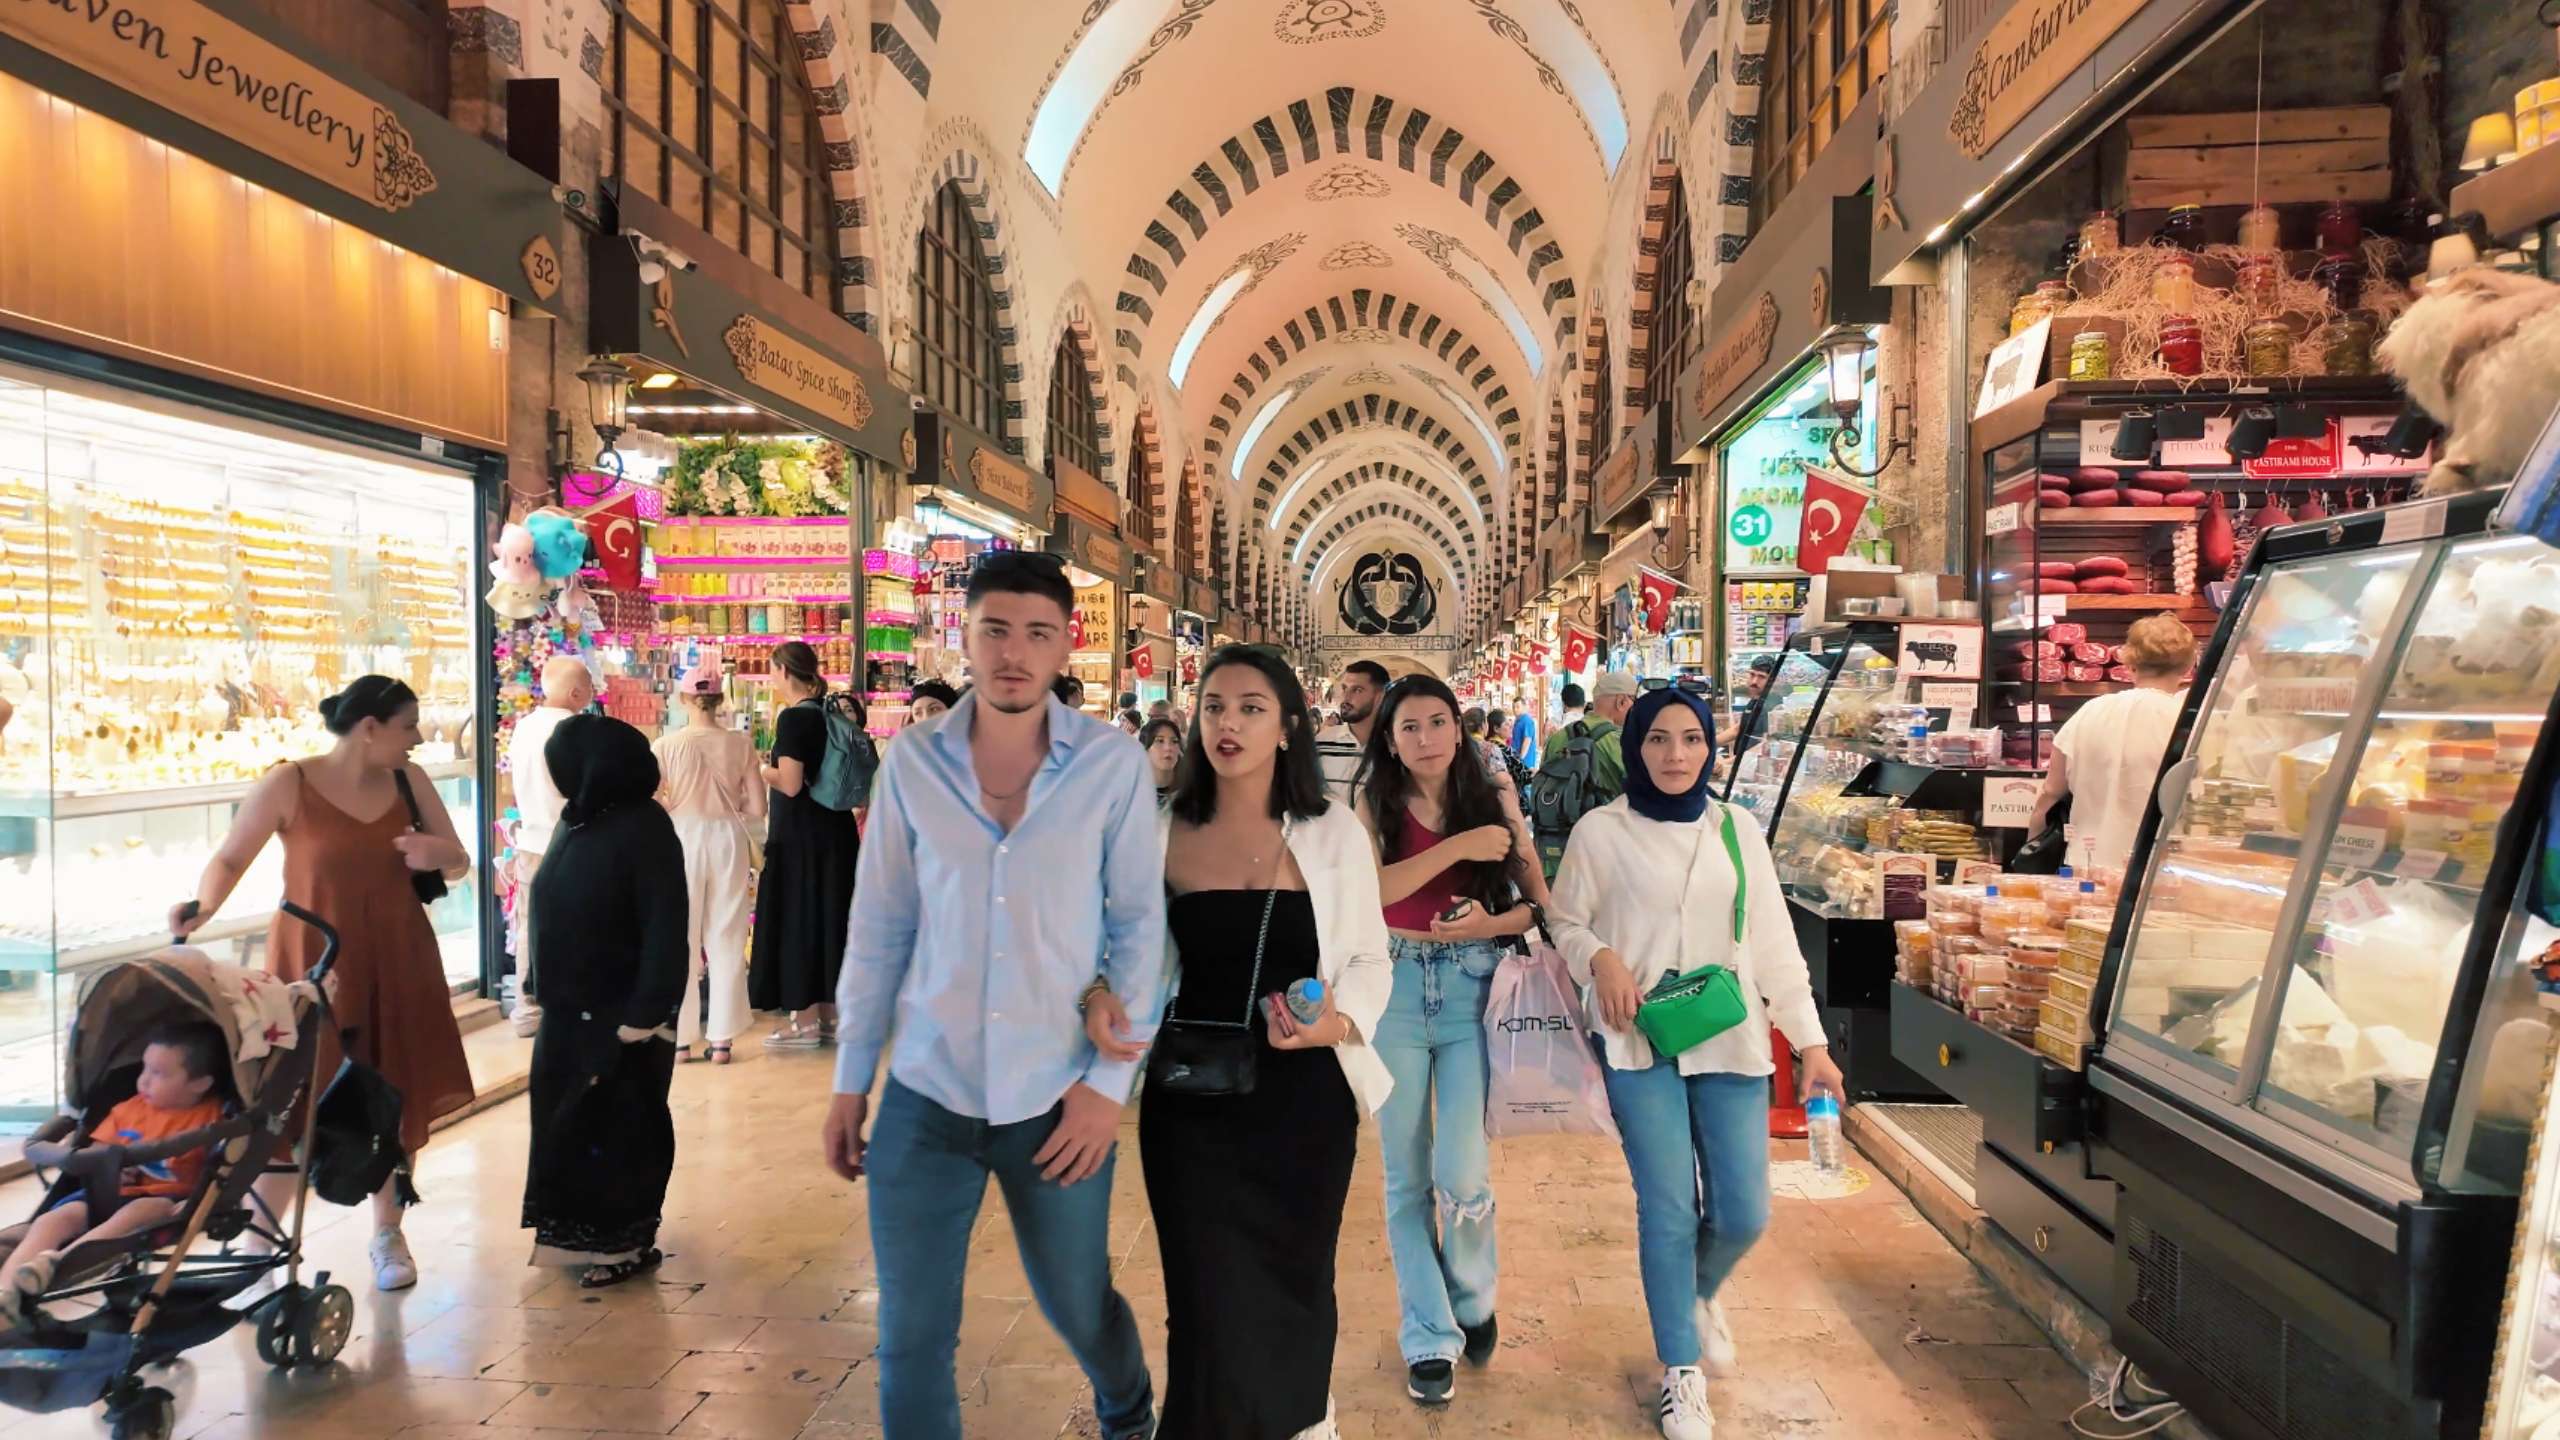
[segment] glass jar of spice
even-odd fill
[[[2262,313],[2274,311],[2278,306],[2280,295],[2280,258],[2273,254],[2253,254],[2240,260],[2236,268],[2235,290],[2242,302],[2252,311]]]
[[[2103,208],[2093,212],[2083,220],[2079,229],[2080,254],[2083,258],[2110,253],[2120,249],[2122,244],[2120,221],[2115,211]]]
[[[2280,215],[2272,206],[2262,204],[2253,207],[2242,215],[2239,225],[2239,245],[2245,250],[2256,252],[2272,252],[2280,249]]]
[[[2172,314],[2190,314],[2194,306],[2195,266],[2192,258],[2184,253],[2174,252],[2156,258],[2151,284],[2151,293],[2154,301]]]
[[[2363,229],[2359,212],[2355,206],[2342,200],[2331,203],[2323,209],[2317,220],[2316,231],[2318,246],[2324,256],[2332,258],[2351,258],[2361,252]]]
[[[2073,381],[2112,379],[2112,340],[2105,330],[2091,329],[2082,331],[2074,336],[2069,354],[2068,375]]]
[[[2324,370],[2330,376],[2364,377],[2374,374],[2376,326],[2372,316],[2357,312],[2331,326],[2327,333],[2324,345]]]
[[[2159,355],[2162,365],[2177,376],[2196,376],[2202,374],[2204,353],[2202,326],[2192,314],[2172,314],[2161,323]]]
[[[2247,327],[2243,334],[2243,354],[2246,373],[2253,377],[2274,377],[2288,374],[2292,367],[2293,336],[2289,327],[2281,320],[2263,319]]]
[[[2205,243],[2204,220],[2201,205],[2188,204],[2173,207],[2152,240],[2152,244],[2194,252],[2201,251]]]

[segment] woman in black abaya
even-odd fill
[[[581,1283],[591,1288],[614,1284],[657,1265],[656,1236],[675,1153],[668,1099],[675,1057],[673,1026],[688,971],[688,919],[681,842],[655,797],[661,776],[642,733],[619,720],[582,714],[562,722],[545,748],[545,759],[567,803],[561,829],[534,883],[535,947],[543,957],[544,1008],[530,1079],[532,1140],[522,1224],[536,1232],[535,1264],[585,1265]]]

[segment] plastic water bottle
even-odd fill
[[[1284,991],[1284,1002],[1293,1016],[1302,1024],[1313,1024],[1321,1018],[1326,994],[1324,982],[1319,978],[1309,977],[1293,983]]]
[[[1818,1170],[1827,1173],[1837,1173],[1844,1168],[1844,1145],[1840,1104],[1834,1097],[1822,1093],[1808,1100],[1805,1107],[1808,1141],[1811,1157]]]

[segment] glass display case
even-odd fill
[[[474,851],[485,832],[474,721],[480,669],[474,605],[479,502],[471,473],[288,433],[177,404],[0,366],[0,737],[0,1124],[50,1113],[56,1098],[59,1035],[82,971],[166,944],[165,914],[194,884],[249,790],[276,763],[329,750],[316,702],[369,671],[401,678],[419,694],[422,743],[414,753]],[[200,940],[218,955],[255,957],[280,890],[281,848],[270,844]],[[478,877],[459,882],[431,911],[451,983],[476,985],[483,970]]]
[[[1962,774],[1940,779],[1949,713],[1909,702],[1915,693],[1898,661],[1900,626],[1875,624],[1805,630],[1790,642],[1757,709],[1743,716],[1726,746],[1733,752],[1726,797],[1761,821],[1790,900],[1831,918],[1878,920],[1918,916],[1921,892],[1960,862],[1987,858],[1979,826],[1980,785]]]

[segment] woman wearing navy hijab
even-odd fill
[[[1767,1114],[1773,1024],[1799,1053],[1798,1071],[1805,1093],[1843,1094],[1767,844],[1749,813],[1711,799],[1714,721],[1705,701],[1674,686],[1646,693],[1629,713],[1626,788],[1621,797],[1577,822],[1555,880],[1549,916],[1554,937],[1583,993],[1637,1197],[1641,1277],[1663,1381],[1658,1420],[1666,1440],[1708,1440],[1713,1430],[1704,1377],[1734,1374],[1736,1349],[1716,1292],[1767,1225],[1769,1214]],[[1746,1007],[1742,1021],[1673,1055],[1659,1054],[1633,1022],[1641,998],[1665,977],[1722,965],[1735,972]]]

